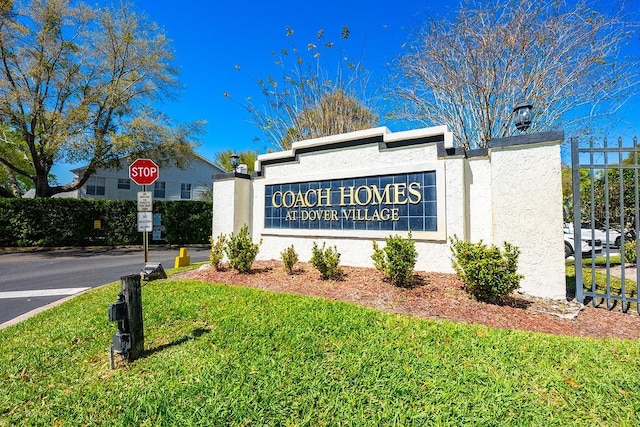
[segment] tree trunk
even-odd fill
[[[51,197],[54,193],[49,185],[48,180],[48,174],[44,174],[44,176],[39,172],[35,177],[34,181],[35,193],[35,197]]]

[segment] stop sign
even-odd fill
[[[158,179],[159,175],[159,167],[152,160],[148,159],[136,159],[129,167],[129,176],[132,181],[139,185],[150,185]]]

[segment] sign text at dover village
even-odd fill
[[[291,229],[378,230],[397,231],[437,231],[436,175],[435,171],[378,176],[372,176],[267,185],[265,189],[265,205],[264,228]]]

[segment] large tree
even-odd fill
[[[335,43],[325,39],[325,32],[321,30],[316,33],[316,39],[300,49],[292,40],[290,47],[273,53],[279,73],[255,80],[261,91],[263,102],[256,102],[250,97],[240,103],[249,111],[255,124],[260,128],[271,144],[277,150],[290,149],[293,142],[300,140],[325,136],[366,129],[375,126],[379,117],[372,112],[372,107],[366,96],[368,74],[360,59],[353,59],[347,54],[344,46],[337,47]],[[341,41],[349,40],[350,32],[348,27],[343,27],[340,34]],[[295,33],[291,28],[286,28],[286,35],[291,41]],[[224,93],[226,97],[233,99],[230,93]],[[240,66],[236,64],[236,69],[241,70]]]
[[[535,116],[530,131],[543,131],[562,126],[568,130],[589,126],[596,119],[613,113],[640,89],[640,71],[637,51],[631,59],[623,56],[623,46],[633,36],[634,24],[623,16],[624,10],[618,9],[610,13],[602,13],[588,6],[594,3],[583,0],[567,3],[555,0],[526,1],[520,0],[486,1],[464,0],[454,17],[428,20],[416,33],[406,52],[399,57],[392,92],[400,101],[395,112],[397,116],[431,125],[448,125],[454,134],[458,145],[467,148],[483,147],[493,138],[509,136],[516,132],[510,124],[513,106],[522,101],[533,103]]]
[[[127,4],[101,9],[70,0],[18,0],[0,2],[0,124],[9,127],[23,141],[19,144],[0,149],[0,164],[15,175],[29,177],[39,198],[80,188],[99,167],[117,167],[118,159],[124,157],[150,156],[160,164],[173,163],[183,167],[194,152],[190,137],[201,128],[199,123],[174,126],[169,119],[153,106],[175,94],[178,87],[177,71],[171,64],[173,56],[169,41],[161,29]],[[58,162],[83,163],[87,166],[79,180],[65,185],[52,185],[49,180],[52,167]],[[28,166],[13,160],[17,158],[25,159]]]

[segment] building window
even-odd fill
[[[105,196],[105,177],[100,177],[93,176],[88,179],[86,186],[86,195],[96,195]]]
[[[165,194],[166,184],[165,182],[157,181],[156,181],[154,185],[154,192],[153,197],[158,199],[165,198]]]
[[[181,184],[181,199],[191,199],[191,184],[183,184],[185,183]]]
[[[118,179],[118,183],[117,188],[120,189],[125,190],[129,190],[130,188],[130,179],[126,178],[127,179]]]

